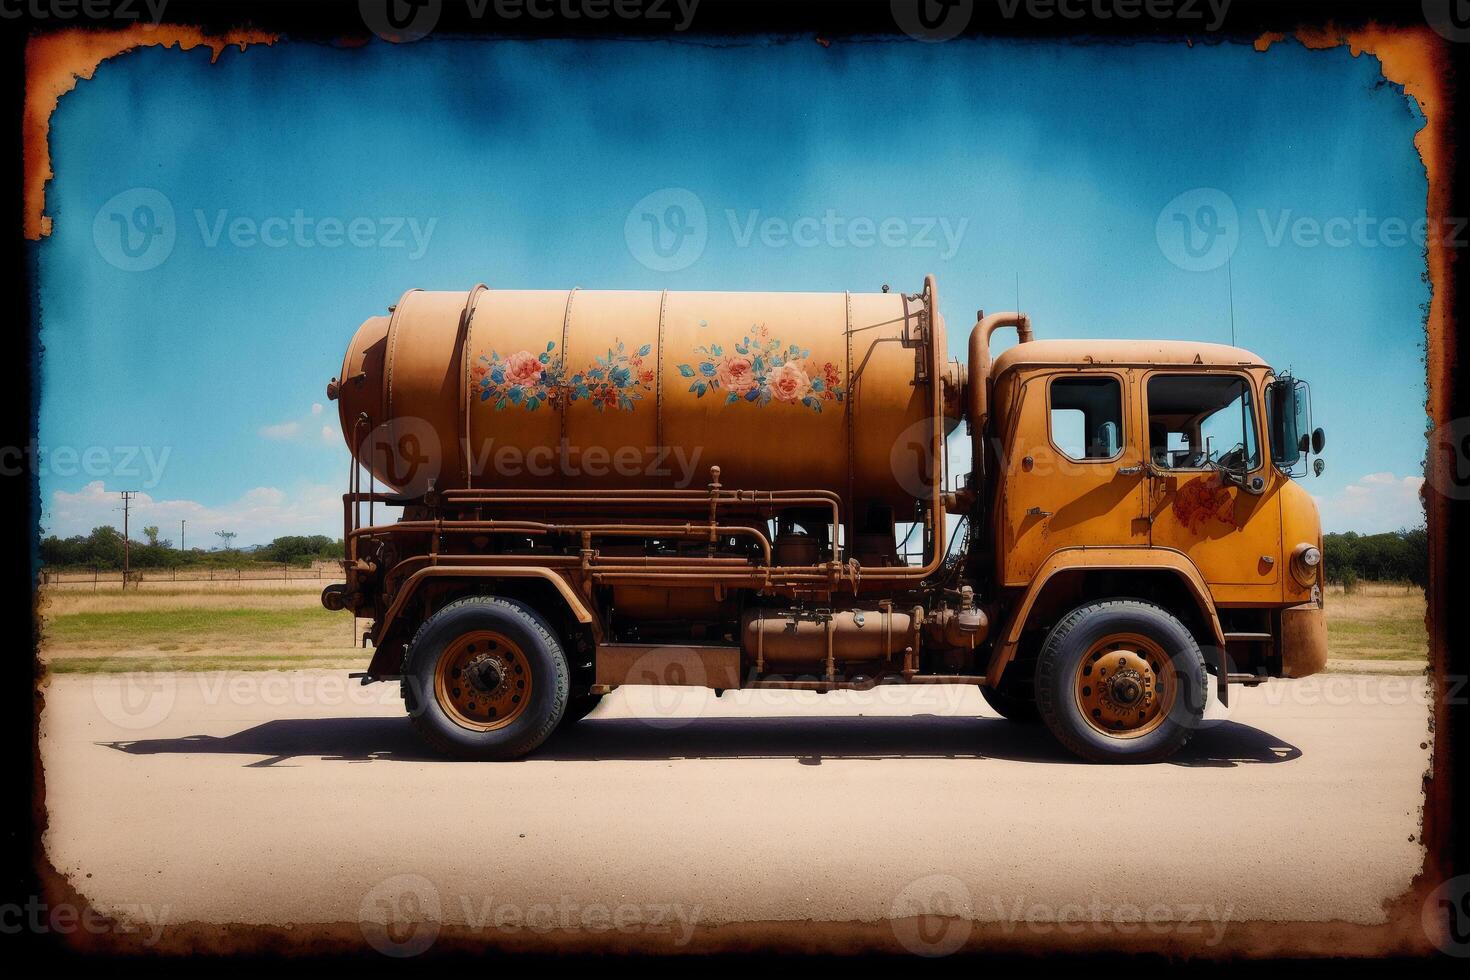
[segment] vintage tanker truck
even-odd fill
[[[362,681],[398,680],[415,727],[438,751],[494,760],[524,755],[622,684],[831,691],[900,683],[975,685],[1004,718],[1044,722],[1065,747],[1093,761],[1155,761],[1177,750],[1199,725],[1210,689],[1316,673],[1326,661],[1319,515],[1297,478],[1322,467],[1323,430],[1310,431],[1309,388],[1244,349],[1195,341],[1038,340],[1024,313],[980,314],[969,336],[967,365],[950,359],[933,276],[918,293],[776,293],[554,290],[411,291],[359,328],[329,389],[355,462],[344,499],[345,582],[325,589],[324,606],[372,619],[363,639],[375,649]],[[949,475],[947,437],[963,421],[969,460]],[[991,361],[992,334],[1014,328],[1020,342]],[[384,506],[402,507],[398,520],[377,521]]]

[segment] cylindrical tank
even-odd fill
[[[944,350],[943,319],[931,314],[932,296],[891,293],[785,293],[494,290],[480,286],[467,292],[408,291],[390,312],[364,321],[348,348],[340,378],[330,386],[348,445],[382,484],[418,493],[431,477],[436,488],[703,488],[713,464],[729,489],[831,489],[847,499],[907,508],[928,490],[916,475],[929,448],[934,400],[929,344]]]

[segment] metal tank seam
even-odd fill
[[[847,289],[844,293],[845,301],[845,361],[844,369],[848,382],[848,393],[844,403],[847,444],[847,499],[844,503],[846,532],[844,544],[847,558],[852,559],[854,552],[854,536],[855,530],[853,514],[855,493],[855,414],[854,403],[857,392],[852,380],[852,338],[853,334],[851,292]],[[834,560],[836,556],[836,542],[833,542]]]
[[[565,385],[565,373],[569,364],[567,348],[573,301],[580,287],[575,285],[567,293],[562,329],[561,346],[559,353],[559,365],[561,369],[558,373],[562,377],[561,384]],[[567,443],[568,433],[567,428],[570,405],[571,404],[564,386],[557,403],[561,442],[564,447]]]
[[[663,381],[665,324],[668,290],[664,288],[661,292],[656,341],[657,345],[655,384],[655,451],[661,451],[665,444],[663,401]]]
[[[489,290],[485,283],[477,283],[469,292],[462,316],[462,325],[460,342],[462,369],[460,377],[461,401],[463,408],[463,467],[462,472],[466,489],[473,488],[473,464],[471,426],[471,380],[470,376],[472,349],[471,339],[473,319],[480,294]]]

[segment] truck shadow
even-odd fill
[[[630,761],[789,759],[801,765],[820,766],[824,761],[915,759],[995,760],[1041,764],[1087,765],[1057,744],[1043,727],[974,716],[911,715],[894,717],[801,717],[656,719],[592,717],[556,734],[523,762]],[[193,736],[98,743],[128,754],[217,754],[259,757],[245,764],[249,767],[269,767],[306,759],[353,762],[403,761],[452,763],[433,754],[422,744],[406,718],[277,719],[225,736]],[[1301,750],[1277,736],[1238,722],[1224,721],[1203,729],[1167,765],[1228,768],[1244,765],[1288,762],[1301,757]]]

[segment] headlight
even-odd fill
[[[1321,550],[1312,545],[1304,543],[1298,545],[1294,551],[1291,563],[1292,571],[1297,580],[1305,587],[1316,583],[1319,568],[1322,559]]]

